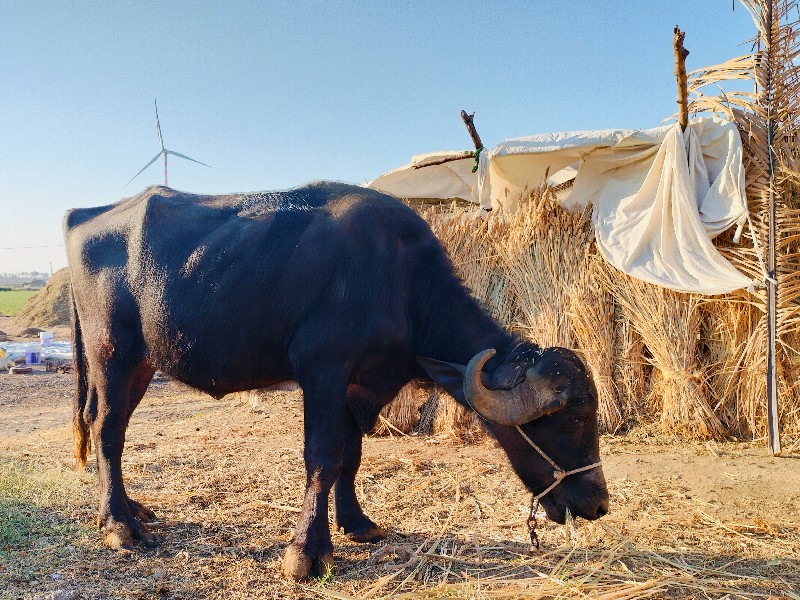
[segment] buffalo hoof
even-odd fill
[[[332,553],[329,553],[319,556],[315,559],[313,573],[317,576],[322,577],[326,577],[334,573],[334,562]]]
[[[307,556],[296,545],[289,545],[284,554],[282,568],[284,576],[288,579],[292,579],[296,581],[304,581],[308,578],[314,561]]]
[[[127,501],[131,515],[136,519],[143,523],[149,523],[157,520],[156,514],[151,510],[142,504],[129,498]]]
[[[134,551],[133,539],[128,528],[122,524],[117,523],[111,530],[105,530],[104,543],[114,550],[126,553],[129,553]]]
[[[134,551],[134,539],[139,541],[146,548],[154,548],[157,544],[157,537],[147,529],[147,527],[135,518],[132,517],[124,522],[109,518],[102,524],[100,528],[104,538],[104,543],[113,549],[125,552],[130,552]]]
[[[327,553],[319,555],[312,560],[298,547],[292,544],[287,547],[284,555],[282,568],[285,578],[297,581],[305,581],[311,576],[325,577],[333,573],[334,569],[334,562],[332,553]]]
[[[358,531],[346,533],[347,538],[352,541],[358,543],[373,543],[381,541],[388,537],[388,532],[382,528],[374,525],[365,529]]]

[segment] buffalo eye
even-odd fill
[[[582,426],[586,424],[589,420],[591,416],[583,412],[577,412],[579,413],[574,413],[569,416],[569,420],[571,424],[576,425]]]

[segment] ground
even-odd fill
[[[40,371],[28,376],[0,374],[0,598],[306,598],[457,597],[461,598],[602,597],[800,597],[800,457],[793,451],[783,458],[770,457],[763,442],[682,443],[642,430],[602,441],[602,455],[612,501],[610,514],[597,522],[558,526],[538,518],[541,550],[531,550],[526,524],[530,498],[511,470],[502,451],[489,440],[466,446],[444,436],[368,438],[357,490],[368,515],[392,532],[388,540],[377,544],[354,544],[334,533],[336,572],[301,585],[283,580],[279,560],[288,543],[302,497],[302,400],[298,390],[284,389],[257,396],[239,395],[216,400],[171,381],[155,381],[129,427],[124,465],[129,494],[157,511],[158,548],[122,555],[103,547],[95,529],[96,483],[93,456],[84,473],[73,470],[70,422],[71,376]],[[16,332],[0,319],[0,330]],[[788,450],[796,440],[784,440]]]

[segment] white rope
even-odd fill
[[[602,465],[599,461],[595,463],[567,471],[562,469],[523,431],[518,424],[516,428],[521,435],[547,462],[551,464],[555,470],[553,474],[554,478],[554,482],[543,491],[533,497],[533,500],[537,501],[543,497],[558,485],[567,476],[593,469]]]

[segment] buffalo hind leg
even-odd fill
[[[307,579],[311,574],[324,575],[334,569],[333,550],[328,519],[330,490],[342,470],[343,422],[347,379],[346,374],[318,369],[306,380],[300,377],[304,398],[304,457],[307,481],[304,500],[292,541],[285,551],[283,562],[283,572],[286,577],[299,581]]]
[[[153,518],[154,514],[138,502],[129,500],[123,484],[121,461],[125,440],[125,434],[131,413],[140,400],[139,391],[147,387],[141,383],[150,369],[140,367],[132,371],[108,363],[104,370],[94,369],[92,373],[102,372],[101,380],[90,383],[89,406],[91,417],[91,431],[96,451],[100,492],[99,503],[98,525],[106,544],[115,549],[133,551],[133,539],[138,539],[147,547],[155,546],[156,539],[142,521]]]
[[[152,367],[142,365],[134,375],[130,389],[130,393],[128,407],[128,422],[144,396],[148,388],[155,371]],[[132,516],[139,521],[143,523],[149,523],[157,520],[157,516],[153,511],[143,504],[128,497],[128,506]]]
[[[355,478],[361,462],[362,448],[362,432],[351,412],[347,409],[345,417],[343,468],[334,488],[335,512],[336,526],[344,531],[348,538],[355,542],[376,542],[386,538],[389,534],[365,515],[356,495],[355,488]]]

